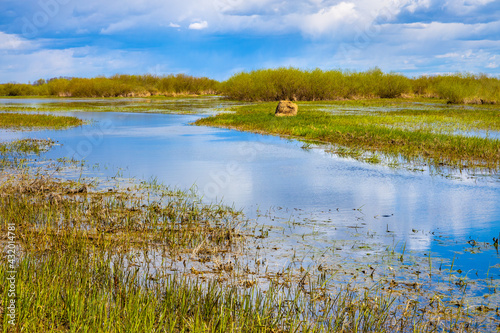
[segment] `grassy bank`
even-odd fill
[[[314,140],[364,151],[381,152],[397,159],[401,156],[410,161],[420,160],[437,165],[447,165],[460,168],[484,167],[496,170],[500,167],[500,140],[469,136],[453,135],[452,131],[500,130],[500,123],[497,110],[484,109],[470,110],[461,109],[453,110],[434,110],[430,111],[409,109],[387,112],[369,112],[363,111],[335,113],[317,110],[336,109],[343,102],[329,104],[299,103],[299,114],[295,117],[278,118],[274,116],[275,103],[264,103],[234,108],[235,113],[228,113],[198,120],[196,124],[223,127],[255,132],[281,135],[308,140]]]
[[[0,128],[19,129],[28,128],[32,129],[47,128],[52,128],[57,129],[80,125],[84,124],[82,120],[75,117],[46,115],[40,114],[34,114],[12,113],[0,112]]]
[[[362,72],[353,72],[337,70],[324,71],[319,69],[310,71],[293,68],[280,68],[276,69],[265,69],[239,73],[221,84],[221,93],[231,99],[246,101],[265,101],[290,100],[306,101],[381,98],[411,97],[417,96],[441,98],[453,103],[465,103],[484,104],[500,102],[500,80],[483,75],[463,74],[427,76],[411,78],[395,73],[384,73],[378,69]]]

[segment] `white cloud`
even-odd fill
[[[458,15],[462,16],[479,9],[481,7],[493,2],[497,0],[447,0],[443,6],[450,11]]]
[[[319,12],[304,17],[301,24],[302,29],[305,33],[313,36],[317,36],[337,29],[343,24],[348,24],[355,20],[358,16],[354,3],[341,2],[340,4],[326,8],[321,9]]]
[[[33,43],[23,38],[13,34],[8,34],[0,31],[0,51],[10,51],[23,50],[34,47]]]
[[[129,51],[110,50],[110,48],[128,47],[125,38],[114,39],[114,35],[134,30],[134,38],[146,29],[155,38],[170,34],[176,29],[185,28],[201,30],[238,41],[239,36],[262,37],[263,43],[240,43],[251,48],[243,51],[237,47],[216,49],[217,58],[224,59],[209,75],[219,78],[225,78],[223,73],[230,73],[232,68],[249,69],[270,66],[286,66],[291,65],[308,68],[341,68],[362,70],[378,66],[384,70],[390,70],[426,73],[445,72],[457,70],[498,73],[498,59],[488,59],[500,53],[500,22],[490,0],[448,0],[441,2],[434,0],[324,0],[291,1],[277,0],[127,0],[117,1],[87,0],[83,2],[72,1],[60,6],[60,10],[45,25],[37,30],[37,39],[27,39],[19,35],[0,33],[0,74],[1,80],[46,77],[52,71],[68,75],[112,74],[116,72],[139,73],[156,64],[170,63],[168,68],[160,71],[170,72],[173,65],[188,71],[194,67],[173,56],[168,57],[156,48],[147,49],[146,43],[140,57]],[[15,12],[21,12],[29,19],[42,10],[38,0],[15,1]],[[285,52],[273,49],[272,40],[283,43],[282,35],[296,45]],[[64,65],[59,70],[56,64],[42,58],[52,56]],[[12,31],[22,30],[22,20],[7,28]],[[92,45],[102,45],[88,50],[77,45],[88,45],[90,39]],[[136,63],[145,63],[148,56],[157,60],[141,67]],[[104,44],[97,34],[106,34],[105,40],[117,42]],[[185,48],[197,49],[186,41]],[[49,67],[30,66],[30,62]],[[339,52],[340,45],[348,52]],[[19,71],[19,76],[14,76],[15,69]],[[481,10],[489,15],[480,16]],[[85,66],[91,69],[86,74]]]
[[[455,52],[451,53],[448,53],[440,55],[436,55],[436,58],[455,58],[460,57],[460,54]]]
[[[416,10],[424,8],[429,8],[431,4],[431,1],[429,0],[411,0],[405,7],[409,12],[414,13]]]
[[[208,22],[206,21],[203,21],[199,22],[192,23],[189,25],[189,29],[196,30],[202,30],[208,28]]]
[[[147,61],[147,56],[139,52],[107,51],[93,47],[76,47],[78,48],[56,49],[41,49],[29,53],[19,54],[12,53],[2,54],[0,51],[0,63],[9,65],[0,67],[0,74],[1,82],[8,82],[12,81],[23,82],[33,81],[40,78],[48,78],[60,76],[69,76],[90,77],[100,75],[110,75],[121,72],[125,69],[139,73],[144,72],[142,67]]]
[[[128,20],[118,21],[120,22],[110,24],[109,26],[103,29],[102,28],[100,34],[111,34],[122,31],[130,29],[137,25],[137,24],[136,20],[132,19],[126,19]]]

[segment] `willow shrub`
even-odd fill
[[[220,94],[230,99],[246,101],[265,101],[290,100],[307,101],[376,98],[394,98],[412,96],[432,97],[445,99],[451,103],[480,103],[491,104],[500,102],[500,78],[479,74],[461,73],[446,75],[423,76],[412,78],[396,73],[384,73],[377,68],[363,72],[332,70],[325,71],[320,69],[308,70],[281,67],[274,69],[263,69],[238,73],[221,83],[205,77],[194,77],[182,74],[162,76],[150,75],[115,75],[111,77],[81,78],[57,78],[46,81],[41,79],[32,84],[0,84],[0,96],[36,96],[103,97],[190,94]]]
[[[410,93],[412,89],[410,79],[402,75],[393,73],[385,74],[379,69],[362,72],[352,72],[337,70],[324,71],[319,69],[309,71],[292,68],[279,68],[257,70],[250,72],[244,72],[236,74],[222,84],[221,90],[224,95],[231,99],[250,101],[272,101],[285,99],[306,101],[343,99],[352,98],[368,98],[379,97],[390,98],[399,97],[403,94]]]
[[[205,77],[198,78],[182,74],[176,75],[160,76],[150,75],[115,75],[111,77],[81,78],[55,78],[47,81],[43,80],[39,80],[32,84],[17,84],[13,83],[5,84],[0,84],[0,96],[55,96],[78,97],[117,97],[126,96],[130,94],[139,95],[143,94],[158,95],[187,94],[215,94],[218,92],[219,82]]]

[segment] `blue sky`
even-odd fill
[[[222,81],[238,71],[284,66],[292,66],[307,69],[321,68],[325,69],[366,70],[377,66],[384,71],[396,71],[410,76],[465,71],[500,76],[500,0],[348,0],[344,1],[330,0],[289,1],[277,0],[213,0],[209,1],[133,0],[0,0],[0,82],[25,82],[58,76],[91,77],[101,75],[150,73],[159,75],[181,73],[197,76],[208,76]]]

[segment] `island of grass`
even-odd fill
[[[69,127],[82,125],[83,121],[79,118],[67,116],[59,116],[40,114],[11,113],[0,112],[0,128],[19,129],[28,129],[26,128],[36,129],[45,128],[60,129]]]
[[[419,99],[412,101],[400,99],[377,99],[360,101],[299,102],[299,114],[294,117],[274,117],[275,102],[264,102],[231,108],[233,112],[200,119],[195,124],[229,128],[267,134],[271,134],[324,143],[334,144],[334,152],[361,154],[365,152],[382,153],[397,160],[403,159],[409,162],[421,162],[438,166],[450,166],[460,168],[483,168],[498,171],[500,164],[500,139],[488,137],[489,132],[497,133],[500,129],[500,112],[496,106],[456,107],[448,106],[445,100]]]

